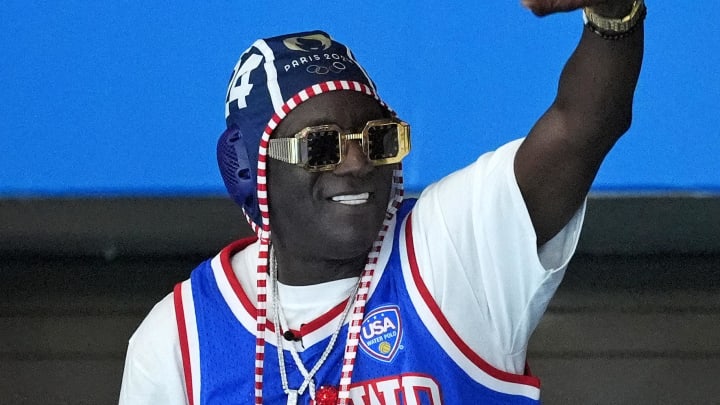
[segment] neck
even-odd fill
[[[359,277],[364,269],[367,258],[367,251],[356,257],[344,259],[326,259],[293,254],[287,250],[275,245],[274,247],[278,268],[278,279],[282,284],[297,286],[318,284],[348,278]]]

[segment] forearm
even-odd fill
[[[577,140],[594,143],[596,149],[599,143],[607,147],[602,150],[603,154],[629,128],[632,116],[632,107],[633,97],[641,66],[643,54],[643,24],[641,20],[630,34],[620,39],[613,40],[604,38],[586,27],[578,46],[564,68],[560,78],[557,96],[552,108],[557,109],[564,117],[571,132]],[[601,5],[594,8],[596,13],[610,17],[627,15],[633,1]]]
[[[633,30],[615,39],[609,39],[612,33],[601,35],[586,26],[576,49],[566,64],[560,77],[557,95],[552,105],[531,130],[525,141],[518,151],[515,162],[515,174],[536,231],[539,245],[548,240],[567,223],[584,199],[604,158],[621,135],[626,132],[631,123],[633,97],[641,66],[643,51],[643,28],[641,19]],[[626,15],[633,2],[620,0],[610,5],[604,3],[593,11],[609,17]],[[599,4],[594,0],[567,0],[559,11],[575,9],[580,1],[583,6]],[[557,3],[543,0],[534,0],[529,6],[539,16],[548,10],[546,5]]]

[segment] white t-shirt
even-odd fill
[[[528,341],[559,284],[579,238],[585,206],[581,207],[567,225],[554,238],[538,249],[534,230],[514,175],[514,156],[522,140],[518,139],[481,156],[476,162],[430,186],[423,192],[413,210],[413,238],[419,271],[426,286],[451,325],[468,346],[494,367],[515,374],[523,374]],[[131,338],[129,344],[120,398],[120,404],[186,404],[180,349],[172,293],[156,305]],[[357,284],[357,277],[317,285],[298,287],[279,285],[283,309],[289,325],[293,329],[318,317],[347,298]],[[254,297],[258,243],[247,247],[232,258],[233,271],[250,298]],[[382,248],[377,268],[384,265],[390,253],[392,238],[388,238]]]

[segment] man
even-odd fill
[[[231,79],[226,100],[227,129],[218,144],[218,161],[230,194],[241,205],[258,237],[235,242],[202,266],[153,309],[130,341],[120,402],[125,404],[188,403],[389,404],[538,403],[540,382],[525,370],[526,344],[557,287],[578,240],[587,192],[605,155],[630,125],[633,95],[641,64],[645,7],[642,1],[563,0],[559,1],[524,0],[523,4],[539,15],[585,7],[586,26],[580,43],[563,71],[556,100],[524,139],[513,141],[427,188],[418,200],[403,201],[400,162],[409,149],[409,128],[380,100],[370,79],[345,46],[318,31],[259,40],[241,56]]]

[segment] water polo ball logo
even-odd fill
[[[360,345],[364,351],[372,357],[385,362],[390,362],[392,361],[401,345],[403,331],[402,324],[398,306],[392,305],[380,307],[367,314],[361,326],[360,341]]]

